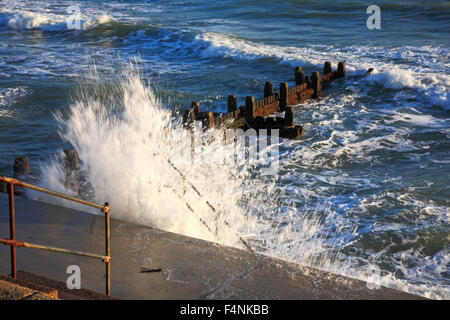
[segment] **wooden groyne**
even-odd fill
[[[274,86],[273,82],[266,82],[264,88],[264,97],[256,101],[254,96],[247,96],[245,100],[245,105],[238,107],[238,95],[229,95],[227,103],[227,113],[201,112],[200,101],[192,102],[191,108],[184,111],[183,118],[183,124],[188,127],[194,125],[196,121],[201,121],[203,129],[213,128],[226,129],[243,129],[244,131],[250,129],[266,129],[270,130],[278,128],[280,137],[294,139],[298,138],[302,135],[303,127],[294,123],[294,112],[291,106],[302,103],[309,99],[317,99],[321,96],[322,90],[328,87],[334,80],[345,77],[345,62],[339,62],[337,71],[333,71],[330,61],[325,62],[322,75],[318,72],[314,72],[308,77],[300,66],[295,68],[295,86],[289,88],[288,82],[281,82],[279,92],[274,92]],[[284,117],[272,117],[273,114],[284,112]]]

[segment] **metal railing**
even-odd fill
[[[11,246],[11,274],[13,278],[17,278],[16,259],[16,247],[22,247],[64,253],[94,258],[102,260],[106,265],[106,294],[110,296],[110,266],[111,262],[110,251],[110,208],[108,202],[103,205],[100,205],[73,197],[60,193],[39,187],[11,178],[0,176],[0,182],[4,182],[8,185],[9,203],[10,231],[10,238],[8,239],[0,238],[0,243]],[[66,249],[34,244],[16,240],[15,235],[15,216],[14,193],[14,186],[18,186],[31,189],[40,192],[68,200],[99,209],[105,214],[105,255],[101,255]]]

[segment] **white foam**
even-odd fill
[[[70,108],[71,113],[68,119],[57,116],[61,126],[61,135],[77,149],[82,163],[82,169],[93,189],[91,194],[85,184],[71,187],[65,185],[66,177],[59,156],[53,161],[43,165],[40,185],[65,193],[90,195],[98,204],[109,200],[112,210],[112,217],[157,227],[165,230],[239,247],[243,247],[237,235],[243,237],[262,253],[318,267],[328,266],[332,262],[340,248],[351,242],[355,231],[347,217],[325,205],[309,206],[307,200],[312,194],[307,189],[296,190],[295,204],[278,205],[274,199],[283,198],[283,193],[292,191],[276,185],[277,175],[270,177],[255,176],[255,162],[241,165],[212,163],[192,164],[176,164],[201,193],[202,198],[195,194],[177,173],[165,161],[180,143],[190,142],[190,135],[177,123],[172,122],[170,113],[164,109],[152,90],[142,84],[137,70],[133,69],[120,81],[112,92],[90,81]],[[199,221],[198,216],[214,229],[216,216],[206,204],[206,199],[220,211],[218,239]],[[207,159],[221,153],[222,143],[219,135],[214,144],[203,146],[202,156]],[[32,192],[30,196],[41,201],[56,201]],[[64,201],[57,204],[74,206]],[[191,213],[185,202],[196,212]],[[230,228],[224,224],[225,219],[230,224]],[[183,187],[187,187],[187,193],[183,194]],[[302,202],[305,208],[297,208]],[[97,79],[95,74],[88,79]],[[189,149],[189,144],[181,147]]]
[[[381,84],[387,88],[396,89],[412,88],[419,92],[425,100],[437,105],[442,106],[447,109],[450,109],[450,104],[448,100],[448,94],[450,90],[450,76],[448,75],[428,73],[419,73],[396,66],[392,66],[388,71],[381,71],[377,70],[373,72],[374,73],[363,80],[366,82],[374,81]]]
[[[305,143],[293,147],[294,151],[288,155],[283,168],[290,173],[280,179],[289,180],[285,187],[256,177],[248,178],[249,171],[244,167],[240,172],[225,166],[181,168],[214,205],[223,211],[222,219],[226,219],[232,224],[232,231],[220,224],[219,239],[215,238],[188,210],[184,201],[175,196],[170,188],[174,188],[182,194],[179,177],[154,153],[168,156],[172,149],[165,143],[167,135],[181,139],[185,135],[180,127],[174,124],[153,91],[143,85],[137,74],[123,78],[111,99],[106,98],[111,92],[98,90],[92,95],[81,93],[71,108],[72,115],[67,119],[59,118],[63,138],[72,143],[78,150],[90,183],[95,191],[95,200],[100,203],[109,199],[115,217],[221,243],[243,247],[233,233],[239,233],[265,254],[367,280],[367,273],[354,266],[367,264],[367,260],[339,261],[339,251],[353,244],[364,231],[353,229],[357,222],[345,213],[367,213],[367,209],[386,205],[385,199],[367,197],[362,200],[353,195],[335,195],[333,187],[350,186],[361,189],[379,187],[378,183],[383,181],[365,177],[350,177],[341,170],[341,166],[350,163],[371,165],[387,151],[407,152],[419,150],[421,144],[408,139],[409,130],[397,130],[388,125],[405,122],[428,127],[436,125],[447,128],[449,123],[431,116],[392,112],[398,106],[386,105],[386,110],[381,110],[384,122],[358,122],[356,130],[344,127],[344,120],[352,118],[346,110],[357,107],[359,112],[367,114],[373,110],[357,101],[364,95],[365,87],[381,86],[403,93],[406,98],[419,100],[413,106],[435,104],[448,108],[449,77],[446,73],[447,64],[432,57],[447,55],[445,48],[423,47],[407,47],[390,50],[386,48],[316,46],[300,47],[264,44],[218,33],[201,33],[194,40],[183,31],[165,33],[150,44],[167,49],[166,54],[179,53],[179,49],[207,58],[228,58],[252,61],[269,58],[282,64],[321,67],[324,61],[348,60],[347,69],[351,75],[363,73],[368,67],[375,67],[375,71],[359,86],[348,84],[347,89],[355,91],[336,100],[323,100],[317,104],[311,103],[310,107],[321,111],[311,112],[311,118],[319,128],[305,127]],[[441,279],[448,252],[444,250],[434,259],[418,256],[410,262],[420,266],[408,269],[406,264],[399,264],[405,271],[405,280],[399,280],[395,274],[383,271],[382,284],[434,298],[450,297],[445,285],[436,284],[436,279]],[[53,31],[66,31],[65,16],[22,11],[3,14],[0,22],[17,30],[34,29]],[[63,192],[78,195],[78,190],[64,186],[65,177],[59,154],[57,159],[42,168],[42,185]],[[435,216],[448,223],[448,210],[442,215],[443,208],[415,200],[404,195],[392,194],[396,199],[420,212],[419,220]],[[184,196],[201,218],[214,226],[210,210],[194,193]],[[97,17],[83,19],[83,29],[112,21],[108,15]],[[141,42],[149,37],[144,30],[138,30],[123,41]],[[376,226],[373,232],[398,231],[402,226],[396,223],[382,227]],[[389,132],[375,132],[370,138],[357,133],[372,132],[376,126]],[[302,169],[321,169],[320,173],[294,172],[298,167]],[[37,72],[48,71],[41,70],[48,61],[41,61]],[[439,264],[435,271],[429,272],[434,263]],[[419,66],[411,66],[410,61],[418,61]],[[416,280],[430,278],[422,284]],[[301,181],[301,187],[292,182]],[[420,268],[422,260],[427,267]],[[318,134],[311,140],[312,133]]]
[[[113,90],[101,87],[95,80],[101,78],[95,74],[88,78],[92,80],[79,92],[78,97],[70,108],[71,114],[67,120],[59,116],[62,137],[78,150],[84,171],[94,191],[94,200],[99,203],[110,201],[114,217],[225,244],[242,247],[235,233],[245,238],[262,253],[314,267],[367,279],[367,274],[356,268],[339,253],[356,241],[361,232],[354,228],[359,221],[351,217],[351,212],[364,212],[364,206],[375,205],[378,200],[362,202],[353,196],[324,196],[340,186],[354,186],[364,188],[377,188],[376,181],[366,178],[351,177],[339,171],[340,159],[344,153],[350,160],[369,164],[373,151],[391,149],[398,152],[415,150],[417,146],[407,138],[409,130],[400,129],[370,137],[361,137],[357,131],[348,130],[341,121],[348,110],[345,105],[358,105],[354,100],[360,97],[356,94],[337,101],[338,108],[325,99],[308,107],[313,109],[319,106],[321,111],[316,118],[320,127],[330,127],[325,122],[334,121],[335,126],[329,136],[322,140],[297,146],[282,164],[283,169],[291,171],[280,179],[301,181],[302,185],[280,184],[274,179],[264,179],[253,172],[251,166],[202,165],[180,166],[184,172],[205,197],[200,197],[189,191],[184,195],[182,180],[164,161],[174,151],[168,141],[179,142],[188,137],[179,124],[173,122],[170,115],[151,90],[140,81],[138,69],[127,70]],[[77,188],[67,188],[61,160],[57,159],[42,167],[41,185],[61,192],[78,194]],[[417,285],[398,280],[393,274],[385,273],[383,280],[389,286],[437,297],[445,297],[445,291],[431,289],[428,283]],[[196,219],[201,218],[214,228],[214,215],[205,203],[205,198],[222,212],[218,239]],[[301,172],[292,162],[311,168],[322,168],[321,174]],[[205,147],[204,154],[214,156],[221,144],[213,144],[211,148]],[[378,123],[369,123],[359,129],[363,134]],[[399,230],[400,225],[389,225],[389,231]],[[198,216],[193,215],[186,206],[186,200]],[[231,230],[222,224],[225,219],[233,226]],[[423,206],[404,199],[408,205]],[[181,199],[174,193],[173,188],[181,195]],[[328,108],[334,111],[330,115],[326,112]],[[337,207],[331,207],[325,203],[333,203]]]
[[[169,141],[172,137],[190,137],[180,128],[172,127],[170,113],[165,110],[152,91],[144,86],[139,77],[139,73],[133,69],[132,76],[122,79],[112,101],[108,97],[109,92],[105,92],[100,89],[91,96],[83,92],[78,100],[71,107],[71,117],[65,121],[58,117],[63,129],[62,136],[77,149],[90,183],[95,191],[95,200],[101,203],[108,199],[113,207],[112,216],[121,219],[159,227],[163,229],[209,240],[217,241],[193,215],[186,206],[186,200],[194,210],[196,215],[211,224],[214,220],[214,215],[202,199],[192,192],[188,192],[183,198],[179,199],[176,193],[183,194],[183,180],[169,165],[164,159],[170,159],[172,150]],[[242,213],[236,202],[239,196],[240,180],[233,177],[243,174],[221,168],[200,165],[193,167],[179,167],[208,199],[223,212],[222,219],[226,218],[238,229],[241,225],[237,222]],[[55,161],[43,167],[42,184],[56,190],[66,189],[64,176],[59,161]],[[234,233],[221,228],[220,241],[224,243],[235,242]]]
[[[73,30],[72,21],[69,14],[65,15],[43,12],[24,11],[14,12],[8,11],[10,12],[2,12],[0,18],[0,23],[7,26],[12,29],[19,30],[30,30],[37,29],[45,31],[66,31]],[[85,17],[80,20],[80,28],[83,30],[87,30],[96,26],[108,23],[114,20],[108,14],[103,14],[98,16]]]
[[[295,65],[300,61],[312,65],[323,63],[322,54],[319,55],[315,54],[318,50],[310,48],[288,47],[273,45],[267,45],[255,42],[246,41],[246,40],[224,34],[208,32],[199,35],[195,37],[194,45],[198,46],[203,57],[226,57],[253,60],[259,58],[273,58],[278,60],[283,63]]]
[[[392,115],[392,120],[387,119],[384,121],[388,124],[391,124],[399,122],[405,122],[417,126],[431,127],[435,128],[440,127],[448,127],[450,120],[446,119],[439,119],[431,115],[427,114],[415,114],[408,112],[394,112],[393,117]]]
[[[281,63],[293,66],[299,65],[321,67],[324,61],[347,61],[347,71],[351,74],[362,74],[369,68],[376,68],[371,76],[367,77],[366,81],[373,81],[381,84],[387,88],[396,89],[411,88],[417,90],[424,99],[433,104],[449,109],[448,93],[450,89],[450,77],[447,72],[450,63],[443,61],[436,61],[435,55],[447,56],[449,51],[439,47],[435,48],[427,46],[421,47],[405,47],[393,49],[381,48],[370,48],[362,46],[356,47],[339,48],[322,45],[318,46],[294,47],[275,45],[270,45],[254,42],[223,34],[208,32],[196,36],[193,43],[202,57],[222,57],[249,60],[253,60],[261,58],[271,58],[277,60]],[[389,60],[394,55],[405,57],[398,65]],[[420,56],[419,62],[424,64],[412,68],[408,63],[413,59],[417,62]],[[430,60],[436,62],[430,65]]]
[[[347,258],[347,262],[336,263],[327,270],[339,274],[344,274],[363,281],[367,281],[369,285],[378,285],[396,289],[402,291],[432,299],[448,299],[450,296],[450,289],[446,282],[445,274],[448,270],[449,260],[449,249],[444,249],[431,256],[424,255],[421,248],[410,249],[397,252],[392,255],[387,253],[390,246],[372,255],[367,259],[355,258]],[[383,262],[387,264],[386,260],[396,265],[395,272],[380,269],[376,266]],[[377,273],[372,269],[375,266]]]

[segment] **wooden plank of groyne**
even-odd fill
[[[30,170],[29,161],[27,157],[16,157],[14,160],[13,170],[14,174],[14,177],[17,178],[24,175],[29,174]]]

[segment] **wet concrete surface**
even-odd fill
[[[369,289],[366,282],[353,279],[230,247],[226,247],[213,243],[130,223],[111,219],[111,295],[121,299],[386,299],[421,299],[415,296],[388,288]],[[32,243],[104,254],[104,218],[100,215],[95,215],[67,208],[16,197],[16,239]],[[69,265],[78,265],[81,270],[81,287],[104,293],[105,283],[105,266],[102,261],[83,257],[25,248],[17,248],[17,270],[24,270],[53,279],[65,282],[70,275],[65,272]],[[8,195],[0,193],[0,237],[9,238],[9,229]],[[0,245],[0,274],[10,274],[10,247]]]

